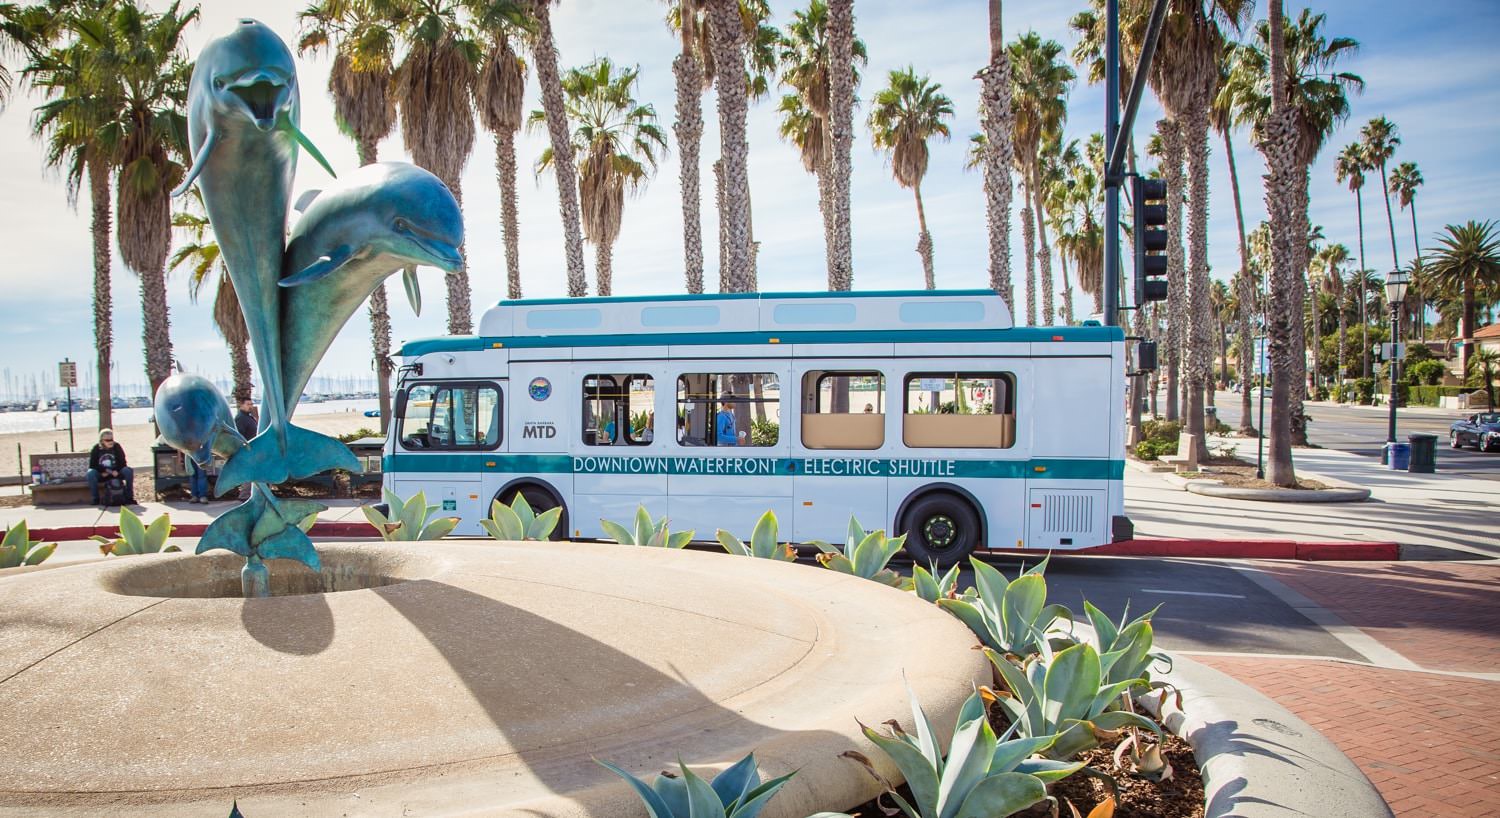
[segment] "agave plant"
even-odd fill
[[[1001,653],[1024,657],[1045,648],[1049,633],[1061,622],[1071,623],[1074,615],[1063,605],[1046,603],[1047,588],[1044,576],[1047,559],[1008,582],[998,570],[976,559],[971,559],[975,574],[977,597],[970,599],[937,599],[938,605],[965,623],[979,638],[985,646]]]
[[[1143,679],[1150,682],[1149,667],[1154,660],[1170,665],[1170,658],[1165,654],[1152,651],[1154,636],[1151,620],[1159,606],[1127,623],[1128,607],[1117,624],[1095,606],[1085,600],[1085,612],[1095,633],[1094,644],[1100,657],[1104,683],[1114,683],[1130,679]]]
[[[522,493],[518,492],[509,507],[497,500],[492,501],[490,518],[480,521],[480,525],[496,540],[511,541],[546,540],[559,523],[562,511],[561,505],[538,514],[534,512]]]
[[[99,543],[100,551],[106,555],[134,555],[165,552],[180,552],[180,547],[165,545],[171,531],[169,515],[164,514],[145,526],[140,518],[127,508],[122,507],[120,512],[119,536],[112,539],[96,535],[90,538]]]
[[[680,777],[664,773],[649,785],[614,764],[601,760],[597,762],[627,781],[645,804],[649,818],[755,818],[764,808],[767,802],[794,776],[796,771],[762,783],[753,752],[708,781],[695,774],[679,760]]]
[[[1100,738],[1133,727],[1149,730],[1161,738],[1161,729],[1152,721],[1127,709],[1120,709],[1124,696],[1131,688],[1146,685],[1145,679],[1135,678],[1112,683],[1104,682],[1099,653],[1091,643],[1076,644],[1053,655],[1044,642],[1041,654],[1029,657],[1019,665],[986,646],[985,652],[1000,674],[1010,691],[996,694],[999,701],[1022,736],[1051,738],[1046,754],[1052,758],[1065,760],[1100,744]]]
[[[453,529],[460,520],[456,517],[445,517],[429,520],[440,507],[427,505],[425,492],[419,492],[405,502],[390,489],[385,489],[384,498],[392,514],[390,518],[371,505],[362,506],[361,510],[369,521],[380,533],[383,539],[389,541],[409,541],[441,539]]]
[[[841,549],[823,541],[811,541],[822,552],[817,555],[818,562],[827,568],[902,589],[910,588],[912,581],[887,568],[890,559],[904,547],[905,535],[889,539],[883,530],[867,532],[861,527],[856,518],[851,515],[844,545]]]
[[[783,561],[795,561],[797,551],[788,543],[777,543],[778,521],[773,511],[768,510],[759,519],[753,531],[751,542],[747,545],[732,534],[721,529],[716,531],[716,539],[730,554]]]
[[[1016,725],[998,738],[987,721],[984,700],[977,691],[962,705],[946,759],[940,749],[933,726],[914,695],[909,692],[917,735],[906,734],[894,721],[888,723],[893,733],[888,736],[862,725],[865,736],[890,757],[904,777],[913,797],[910,802],[900,795],[893,784],[878,773],[866,757],[852,750],[843,754],[861,763],[887,790],[902,812],[910,818],[1002,818],[1044,801],[1057,802],[1047,794],[1047,784],[1063,779],[1084,766],[1080,763],[1032,757],[1052,744],[1054,736],[1014,737]]]
[[[22,520],[6,532],[0,542],[0,569],[39,564],[51,556],[57,547],[56,543],[43,544],[29,539],[29,530],[26,522]]]
[[[670,532],[668,519],[664,516],[654,523],[643,505],[639,505],[635,515],[633,531],[620,524],[601,519],[601,525],[610,538],[619,544],[680,549],[686,546],[692,540],[695,530],[674,533]]]
[[[929,570],[918,565],[913,567],[912,588],[919,598],[934,603],[941,599],[955,599],[959,597],[957,586],[960,567],[956,564],[950,567],[947,572],[940,574],[936,564]]]

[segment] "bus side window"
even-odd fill
[[[683,446],[714,446],[769,447],[779,443],[780,385],[776,373],[687,373],[678,378],[676,404],[678,443]]]
[[[885,416],[884,375],[877,371],[810,371],[803,377],[803,392],[806,397],[802,418],[802,445],[810,449],[848,449],[861,450],[878,449],[884,444]]]
[[[417,384],[408,389],[405,413],[400,418],[399,437],[402,447],[408,449],[492,449],[500,444],[500,396],[498,388],[489,384]]]
[[[627,445],[648,445],[654,440],[654,378],[645,374],[590,374],[583,379],[583,443],[592,446]]]
[[[917,372],[906,375],[904,387],[903,442],[910,448],[1009,448],[1015,445],[1016,423],[1014,389],[1015,379],[1012,373],[996,372]]]
[[[409,449],[424,449],[431,448],[429,432],[433,411],[434,384],[418,384],[408,390],[404,406],[405,411],[401,417],[399,439],[403,447]]]

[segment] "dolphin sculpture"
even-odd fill
[[[299,129],[300,103],[295,66],[289,49],[270,28],[257,21],[243,18],[231,33],[210,42],[199,55],[189,84],[188,127],[193,164],[177,194],[196,181],[241,305],[261,378],[264,397],[260,433],[226,464],[215,487],[217,495],[246,482],[274,484],[336,468],[359,472],[358,460],[338,440],[289,425],[281,369],[283,342],[280,324],[280,280],[289,200],[299,144],[332,174],[328,164]]]
[[[409,163],[383,162],[363,166],[312,200],[292,230],[283,261],[281,324],[285,343],[281,370],[288,415],[322,357],[345,322],[387,277],[404,268],[405,290],[414,310],[420,313],[420,298],[414,266],[433,266],[451,272],[462,266],[459,250],[464,235],[462,215],[458,203],[446,186],[432,173]]]
[[[298,524],[327,507],[321,504],[304,500],[275,498],[266,485],[258,482],[252,486],[252,500],[215,519],[198,542],[197,553],[221,547],[248,558],[242,573],[242,589],[246,596],[266,596],[269,591],[269,576],[262,559],[279,558],[297,559],[317,571],[321,567],[314,546]],[[192,458],[201,467],[208,467],[216,454],[232,461],[247,445],[231,421],[227,399],[211,381],[195,374],[177,373],[160,385],[153,400],[154,415],[162,442]]]

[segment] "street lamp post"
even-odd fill
[[[1388,444],[1396,442],[1397,381],[1399,376],[1400,355],[1398,353],[1400,311],[1410,278],[1409,274],[1398,270],[1388,275],[1384,284],[1391,315],[1391,337],[1389,361],[1390,399],[1388,431]],[[1388,445],[1383,461],[1388,460],[1390,448]]]

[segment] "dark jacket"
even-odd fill
[[[258,431],[258,422],[254,416],[247,412],[240,410],[235,414],[235,425],[237,430],[247,441],[255,437]]]
[[[122,471],[127,465],[126,457],[121,445],[116,441],[115,445],[108,450],[100,444],[95,444],[90,453],[89,468],[101,472],[106,469],[118,472]],[[108,457],[112,462],[108,465],[104,465],[101,460]]]

